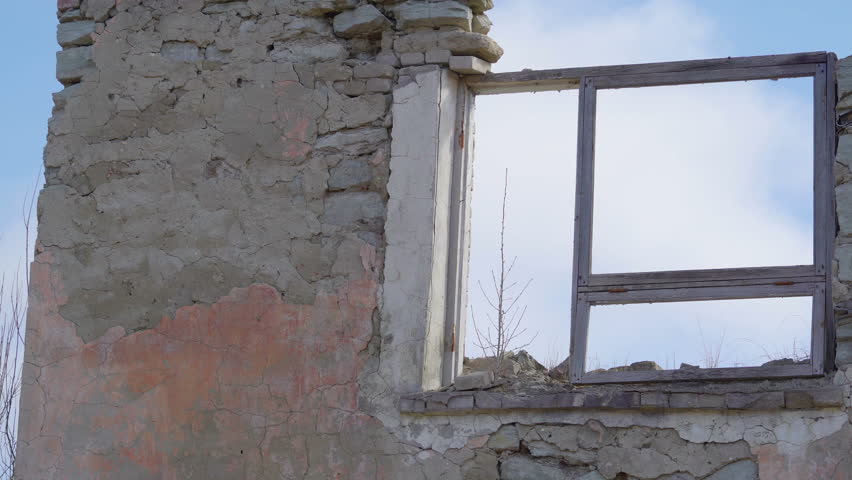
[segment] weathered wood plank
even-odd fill
[[[643,303],[654,303],[717,300],[761,298],[796,297],[814,295],[816,287],[825,283],[802,283],[790,285],[762,285],[713,287],[679,288],[644,290],[635,290],[623,292],[591,292],[584,294],[591,305],[609,305]]]
[[[682,85],[702,83],[711,83],[771,79],[806,77],[814,75],[819,64],[806,64],[802,65],[793,65],[700,71],[622,75],[595,77],[595,84],[600,89],[610,89],[672,85]]]
[[[813,154],[813,184],[814,232],[813,245],[814,263],[817,274],[826,274],[831,259],[826,258],[829,236],[833,242],[833,229],[829,229],[828,220],[832,212],[828,211],[831,204],[830,197],[833,192],[833,177],[828,177],[834,158],[828,159],[828,136],[829,122],[827,118],[827,75],[825,64],[820,64],[814,77],[813,90],[813,113],[814,117],[813,130],[814,149]]]
[[[580,293],[595,292],[604,292],[616,290],[644,290],[686,288],[716,287],[731,286],[776,285],[802,283],[816,283],[825,282],[825,276],[812,275],[804,277],[782,277],[736,280],[710,280],[690,282],[660,283],[643,283],[636,284],[630,283],[602,286],[593,286],[579,287]]]
[[[570,375],[572,379],[578,379],[583,373],[587,340],[590,305],[585,301],[585,296],[579,294],[579,287],[586,284],[591,270],[591,254],[594,182],[594,152],[596,109],[596,90],[591,80],[585,80],[579,95],[578,117],[578,139],[575,196],[574,239],[572,288],[571,335],[570,356],[580,361],[572,361]]]
[[[452,186],[450,204],[448,259],[447,297],[445,319],[445,344],[442,368],[442,385],[448,385],[454,382],[456,375],[461,371],[464,355],[464,344],[466,321],[465,315],[467,295],[468,248],[465,240],[469,233],[467,228],[470,214],[470,190],[471,170],[470,165],[472,153],[471,143],[472,133],[467,131],[471,128],[474,97],[463,82],[459,82],[457,93],[456,120],[452,174]]]
[[[571,325],[570,364],[569,376],[571,381],[576,383],[581,378],[585,371],[585,363],[588,341],[588,328],[590,316],[590,305],[586,300],[585,295],[579,294],[572,306],[574,310],[574,320]]]
[[[639,371],[625,372],[612,372],[586,373],[574,384],[638,383],[657,382],[667,382],[691,380],[737,380],[775,378],[788,378],[816,376],[813,371],[811,365],[787,365],[771,367],[746,367],[688,370]]]
[[[746,57],[732,57],[689,61],[586,67],[545,70],[528,70],[517,72],[495,73],[466,77],[467,84],[479,95],[522,92],[562,90],[579,88],[581,79],[587,76],[626,75],[637,74],[682,72],[721,69],[726,69],[824,63],[827,57],[826,52],[812,52],[795,54]]]
[[[711,269],[646,272],[603,274],[592,274],[588,282],[588,286],[609,286],[631,284],[635,285],[646,284],[715,281],[748,280],[807,277],[818,275],[813,265],[797,265],[795,266],[781,266]]]
[[[834,173],[834,161],[836,154],[837,138],[837,126],[836,111],[837,97],[836,68],[837,56],[830,52],[827,56],[826,70],[827,84],[826,122],[829,127],[828,138],[827,177],[832,180],[824,188],[828,189],[827,196],[829,200],[826,223],[829,228],[829,235],[826,239],[826,250],[825,257],[829,263],[834,257],[836,229],[836,202],[833,185]],[[825,297],[825,306],[824,329],[826,333],[825,342],[825,360],[824,369],[829,372],[835,369],[836,342],[836,326],[834,315],[832,288],[831,268],[826,268]]]
[[[826,289],[825,285],[821,284],[816,287],[812,307],[811,349],[811,364],[814,374],[823,374],[825,371],[826,347],[826,296],[825,298]]]

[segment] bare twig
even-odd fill
[[[499,254],[500,252],[500,265],[499,272],[491,271],[491,280],[493,292],[490,296],[480,281],[477,284],[487,304],[493,311],[493,316],[486,313],[487,325],[479,324],[474,311],[471,307],[471,317],[476,337],[474,344],[482,350],[484,355],[496,358],[495,373],[499,373],[502,362],[506,354],[525,348],[535,340],[537,333],[528,341],[519,346],[513,344],[526,335],[527,329],[522,327],[526,311],[526,306],[521,307],[518,303],[533,280],[530,279],[518,290],[519,283],[509,278],[517,262],[516,256],[507,264],[505,240],[508,190],[508,168],[505,174],[501,221]]]

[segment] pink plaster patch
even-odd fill
[[[187,478],[208,465],[243,478],[254,478],[270,472],[301,477],[310,473],[318,478],[341,478],[357,471],[373,479],[377,473],[374,453],[368,454],[365,448],[341,443],[347,435],[367,439],[367,432],[382,428],[378,421],[358,411],[358,376],[363,367],[363,355],[372,334],[372,315],[377,303],[378,279],[375,252],[366,244],[361,250],[366,273],[337,292],[318,296],[315,305],[286,305],[277,290],[265,284],[236,289],[212,305],[196,305],[180,308],[173,318],[164,318],[157,328],[128,335],[118,326],[97,340],[85,344],[77,337],[74,325],[58,316],[58,309],[66,301],[49,253],[40,255],[33,265],[28,360],[39,366],[37,383],[24,386],[20,465],[21,478],[116,478],[122,472],[137,472],[163,479]]]

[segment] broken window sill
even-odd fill
[[[766,410],[804,410],[842,407],[844,403],[843,387],[831,385],[824,378],[817,381],[759,382],[728,384],[679,385],[617,385],[586,387],[567,387],[562,391],[526,393],[522,391],[503,392],[482,390],[474,391],[428,392],[404,395],[400,400],[400,411],[404,414],[438,415],[478,413],[500,411],[531,410],[598,410],[602,409],[617,410],[711,410],[715,411]]]

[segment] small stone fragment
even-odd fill
[[[163,57],[172,60],[183,62],[195,62],[201,59],[201,55],[198,46],[193,43],[185,42],[168,42],[163,44],[160,53]]]
[[[369,183],[372,178],[372,167],[365,162],[354,159],[345,159],[329,171],[328,185],[329,189],[336,190],[341,190],[353,187],[363,186]]]
[[[396,70],[395,68],[389,65],[377,63],[369,63],[365,64],[354,66],[354,74],[355,78],[365,79],[370,78],[393,78]]]
[[[451,26],[459,27],[466,31],[471,31],[472,13],[470,8],[456,1],[449,0],[431,3],[410,1],[402,4],[395,9],[398,29],[404,30],[428,27],[433,28]]]
[[[440,64],[445,65],[449,63],[452,54],[449,50],[443,49],[431,49],[425,53],[425,62],[431,64]]]
[[[513,424],[501,426],[489,439],[486,445],[489,448],[498,452],[507,451],[518,451],[520,447],[520,439],[517,426]]]
[[[90,18],[98,22],[102,22],[107,19],[110,11],[116,4],[116,0],[88,0],[85,12],[86,17]]]
[[[492,23],[490,19],[487,15],[481,14],[483,15],[474,15],[472,22],[472,31],[476,33],[484,34],[488,34],[492,27]]]
[[[503,50],[494,40],[487,36],[480,34],[467,32],[452,31],[448,32],[438,32],[438,47],[447,49],[451,51],[456,55],[470,55],[475,56],[492,63],[496,62],[503,56]]]
[[[79,82],[85,74],[95,71],[96,67],[92,59],[92,55],[91,46],[85,46],[65,50],[57,52],[57,80],[63,84],[67,85]]]
[[[94,36],[96,23],[92,21],[78,21],[76,22],[62,23],[58,25],[57,32],[57,40],[60,45],[64,47],[92,45]]]
[[[377,8],[370,4],[365,4],[353,10],[344,11],[333,18],[333,27],[336,34],[345,38],[349,38],[374,35],[391,26],[391,23]]]
[[[60,12],[68,10],[74,8],[79,8],[81,0],[57,0],[58,9]]]
[[[462,391],[480,389],[485,388],[493,384],[494,378],[492,371],[479,371],[468,374],[457,376],[454,384],[455,390]]]
[[[465,74],[483,74],[488,73],[491,69],[491,64],[479,58],[471,56],[452,56],[449,60],[450,69],[458,73]]]
[[[393,87],[393,82],[391,79],[381,78],[372,78],[366,81],[366,91],[372,93],[386,93],[391,91]]]
[[[405,53],[400,56],[400,61],[403,66],[410,66],[421,65],[425,63],[425,57],[423,53]]]

